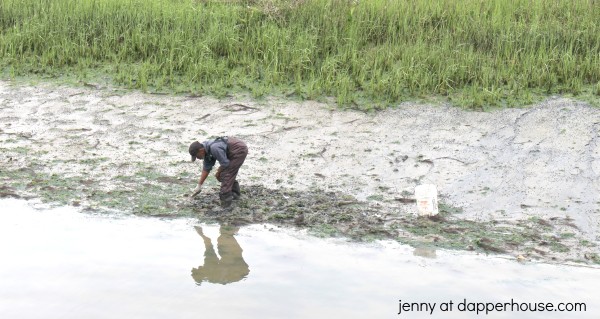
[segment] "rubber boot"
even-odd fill
[[[228,192],[228,193],[221,194],[219,195],[220,197],[221,206],[223,209],[227,209],[231,207],[233,200],[233,194],[232,192]]]
[[[236,181],[235,180],[232,189],[233,200],[239,200],[241,196],[241,193],[239,183]]]

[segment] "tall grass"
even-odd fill
[[[533,94],[580,93],[587,90],[599,95],[600,79],[600,0],[359,0],[258,0],[236,1],[148,0],[0,0],[0,67],[12,75],[74,73],[82,76],[96,70],[108,73],[118,82],[134,88],[216,94],[242,89],[258,95],[278,93],[295,94],[308,99],[334,95],[340,104],[367,107],[373,103],[383,104],[421,97],[444,96],[468,107],[477,108],[493,105],[516,105]]]

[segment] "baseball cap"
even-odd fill
[[[204,147],[202,144],[197,141],[194,142],[189,145],[189,152],[191,156],[191,160],[193,163],[196,159],[196,156],[199,150],[203,149]]]

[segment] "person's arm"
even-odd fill
[[[205,170],[203,170],[199,179],[198,185],[200,185],[201,186],[204,182],[208,176],[209,175],[209,171]]]
[[[217,146],[213,146],[211,149],[213,157],[214,155],[215,160],[219,162],[220,168],[219,166],[220,171],[229,166],[230,162],[229,158],[227,157],[226,150],[227,145],[223,143]]]
[[[209,175],[209,171],[205,170],[203,170],[199,179],[198,184],[195,189],[194,189],[192,194],[191,197],[195,197],[196,195],[200,193],[202,185],[208,176]]]
[[[220,176],[221,172],[226,168],[229,166],[230,162],[229,158],[227,156],[226,150],[227,146],[224,142],[217,145],[214,145],[211,149],[211,151],[215,159],[215,160],[219,162],[219,166],[217,171],[215,175],[216,179],[220,182],[221,181]]]
[[[223,166],[219,166],[219,169],[218,167],[216,174],[215,172],[215,176],[217,180],[217,181],[221,182],[221,180],[220,175],[223,169]]]

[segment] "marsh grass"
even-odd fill
[[[99,72],[128,87],[152,91],[165,90],[203,94],[223,95],[239,90],[250,92],[257,98],[272,93],[311,99],[332,95],[340,105],[369,108],[416,98],[442,97],[460,105],[475,109],[523,104],[545,94],[587,95],[597,99],[600,94],[600,1],[590,0],[442,0],[438,1],[416,0],[254,0],[240,1],[148,0],[1,0],[0,5],[0,69],[12,77],[34,74],[57,76],[68,74],[85,79]]]

